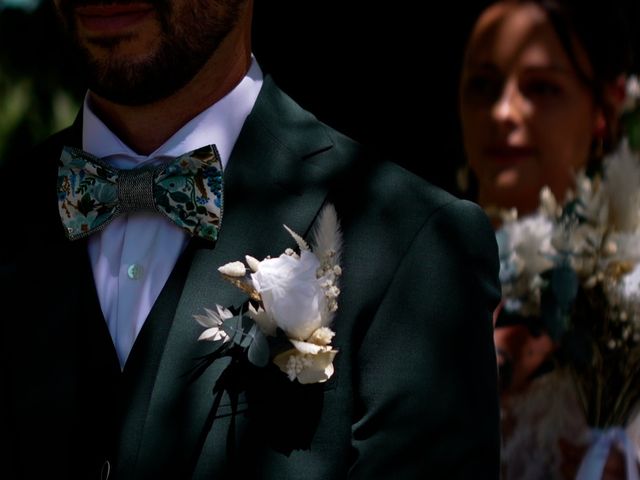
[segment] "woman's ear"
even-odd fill
[[[593,138],[602,138],[606,135],[607,125],[607,120],[604,112],[602,108],[598,108],[595,118],[593,129]]]
[[[604,90],[604,99],[607,104],[611,105],[616,119],[622,112],[622,111],[626,97],[626,89],[627,77],[625,74],[621,74],[614,80],[606,84]]]
[[[609,122],[617,122],[622,112],[626,97],[626,75],[622,74],[612,81],[605,84],[603,91],[603,103],[606,107],[600,107],[596,113],[593,131],[594,137],[598,138],[602,138],[606,136],[608,130],[615,129],[615,125],[608,125]]]

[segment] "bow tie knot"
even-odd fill
[[[118,176],[117,185],[118,199],[120,204],[118,209],[122,213],[126,213],[138,211],[155,211],[156,207],[154,197],[154,180],[160,173],[157,168],[141,168],[129,170],[121,170]]]
[[[126,170],[114,168],[96,157],[76,148],[65,147],[60,158],[58,178],[58,206],[67,237],[71,240],[82,238],[105,227],[118,215],[141,211],[155,211],[165,215],[172,221],[192,235],[212,241],[216,241],[222,214],[222,167],[216,147],[211,144],[177,158],[164,167],[145,167]]]

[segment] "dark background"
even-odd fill
[[[278,84],[303,106],[327,123],[425,178],[453,191],[455,171],[463,160],[457,121],[457,82],[464,44],[471,25],[485,1],[412,3],[406,2],[367,2],[361,0],[255,0],[254,52],[264,71],[272,75]],[[0,162],[68,124],[74,117],[85,90],[81,72],[64,47],[65,42],[55,20],[51,0],[44,0],[34,11],[7,7],[7,0],[0,1]],[[640,1],[620,0],[629,3],[629,17],[640,19]],[[633,29],[636,44],[640,44],[640,31]]]
[[[458,138],[456,97],[458,72],[467,31],[476,14],[477,6],[471,1],[463,5],[452,2],[430,2],[423,4],[354,1],[336,0],[275,1],[257,0],[254,26],[255,53],[265,70],[269,71],[283,89],[322,120],[355,139],[379,149],[382,154],[437,184],[453,189],[454,170],[461,161],[462,152]]]

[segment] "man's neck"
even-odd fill
[[[251,46],[250,29],[236,28],[222,42],[216,52],[189,83],[169,97],[150,104],[139,106],[128,106],[116,104],[90,91],[91,107],[106,125],[125,143],[138,154],[148,155],[158,148],[192,118],[225,96],[243,79],[251,64]]]

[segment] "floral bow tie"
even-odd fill
[[[211,144],[179,157],[165,166],[124,170],[109,166],[96,157],[76,148],[64,147],[59,163],[57,192],[59,212],[68,238],[74,240],[85,237],[94,232],[103,229],[118,215],[136,211],[155,211],[164,214],[172,221],[192,235],[212,241],[216,241],[222,215],[222,170],[219,155],[215,146]]]

